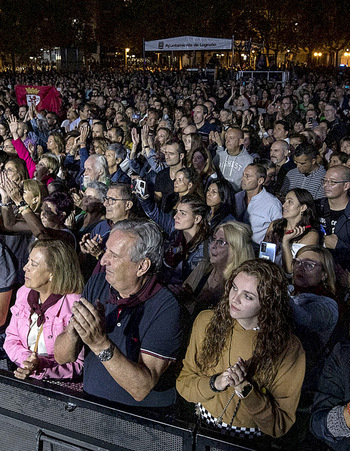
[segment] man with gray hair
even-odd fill
[[[89,394],[127,405],[150,407],[165,407],[173,405],[175,401],[174,380],[169,385],[169,379],[162,375],[176,358],[181,339],[180,308],[172,293],[158,282],[156,274],[162,263],[163,255],[163,240],[161,232],[157,225],[151,222],[136,220],[125,220],[117,223],[113,229],[107,242],[106,252],[100,261],[107,271],[92,276],[85,287],[82,298],[72,306],[73,315],[67,328],[57,339],[55,345],[55,359],[61,364],[75,361],[81,349],[85,345],[84,378],[84,390]]]
[[[83,185],[86,188],[89,183],[93,181],[99,181],[108,185],[109,183],[109,175],[108,164],[106,159],[103,155],[93,154],[86,160],[84,164]]]

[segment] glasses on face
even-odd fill
[[[118,201],[124,201],[129,200],[124,198],[119,198],[105,197],[104,199],[104,203],[105,203],[109,205],[113,205]]]
[[[296,268],[302,267],[306,272],[311,272],[318,266],[323,266],[321,263],[310,260],[301,260],[297,258],[296,258],[294,259],[293,260],[293,266]]]
[[[210,244],[216,247],[223,248],[228,244],[227,242],[221,239],[216,239],[213,237],[211,238],[210,239]]]
[[[321,178],[322,185],[325,186],[327,184],[332,187],[333,187],[337,184],[342,183],[347,183],[347,181],[337,181],[323,178],[322,180]]]

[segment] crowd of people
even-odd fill
[[[212,82],[184,72],[140,72],[124,74],[107,72],[64,74],[49,72],[1,76],[0,81],[0,156],[1,234],[0,337],[1,357],[8,360],[16,378],[59,379],[74,380],[82,376],[86,393],[125,405],[157,409],[172,407],[179,396],[196,405],[197,416],[210,428],[241,438],[282,437],[295,423],[298,405],[312,405],[311,432],[333,449],[350,448],[349,327],[347,296],[350,284],[350,139],[349,76],[333,72],[291,72],[289,82],[224,78]],[[62,104],[59,113],[17,103],[14,85],[54,85],[60,92]]]

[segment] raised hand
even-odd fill
[[[18,122],[16,117],[14,115],[10,115],[8,119],[8,123],[9,125],[10,131],[14,139],[17,139],[18,137],[17,130],[18,126]]]
[[[138,146],[138,145],[140,141],[140,137],[137,131],[136,127],[134,127],[133,129],[132,127],[131,134],[133,145]]]

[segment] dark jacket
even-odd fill
[[[328,414],[332,408],[338,405],[344,406],[350,399],[350,340],[345,342],[336,344],[332,353],[326,362],[321,375],[318,388],[314,401],[310,426],[313,434],[333,449],[340,451],[348,451],[350,448],[350,438],[335,438],[330,432],[327,427],[327,418]]]
[[[186,247],[186,243],[184,237],[183,232],[175,229],[175,221],[172,214],[161,211],[150,197],[146,200],[139,197],[139,201],[144,211],[149,218],[158,224],[169,237],[165,246],[165,250],[163,274],[164,280],[171,284],[182,284],[183,282],[200,262],[205,259],[205,255],[209,254],[203,249],[209,246],[208,240],[204,240],[189,251]]]
[[[334,233],[338,236],[338,240],[335,250],[330,249],[336,263],[341,265],[343,268],[350,269],[350,201],[349,201],[344,211],[344,213],[338,220],[335,227]],[[331,212],[327,198],[323,198],[316,201],[316,205],[317,215],[320,218],[325,218],[326,222],[326,230],[329,230],[331,226]]]

